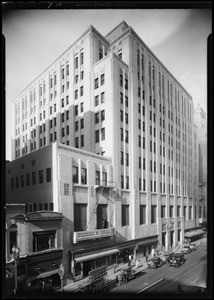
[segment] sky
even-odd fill
[[[165,66],[181,84],[193,98],[193,102],[195,107],[199,104],[207,113],[207,39],[212,30],[212,13],[211,9],[86,9],[43,10],[37,9],[27,10],[22,9],[18,10],[11,10],[7,13],[2,13],[2,32],[5,38],[5,51],[6,101],[5,105],[6,111],[5,121],[6,131],[5,152],[7,160],[11,160],[11,128],[10,124],[11,100],[14,98],[63,52],[81,35],[92,25],[104,36],[108,33],[123,20],[127,22],[135,31]]]

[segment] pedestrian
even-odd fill
[[[136,267],[138,270],[139,264],[139,260],[136,260]]]
[[[116,273],[116,269],[117,267],[116,263],[114,263],[114,273]]]
[[[148,252],[147,251],[145,256],[146,258],[146,262],[148,262]]]

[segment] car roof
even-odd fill
[[[185,255],[182,253],[175,253],[174,256],[178,256],[177,257]]]

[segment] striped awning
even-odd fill
[[[185,237],[190,237],[198,235],[204,234],[204,231],[199,229],[197,230],[196,230],[188,232],[185,233]]]

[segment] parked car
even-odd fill
[[[161,266],[165,263],[160,257],[156,257],[152,258],[152,259],[147,262],[149,263],[147,263],[149,268],[157,268]]]
[[[164,254],[165,262],[169,263],[170,261],[170,260],[174,254],[174,252],[172,251],[165,251]]]
[[[132,270],[132,268],[130,267],[126,267],[121,269],[121,273],[119,275],[119,285],[123,284],[121,283],[126,283],[130,280],[136,278],[138,278],[141,274],[142,272],[139,270],[135,271],[137,270]]]
[[[181,250],[184,254],[188,254],[192,252],[192,250],[189,244],[184,244],[182,248],[181,249]]]
[[[190,249],[193,251],[197,250],[197,247],[195,243],[190,243]]]
[[[186,259],[184,257],[184,253],[175,253],[171,259],[170,260],[170,266],[175,266],[177,267],[184,263]]]

